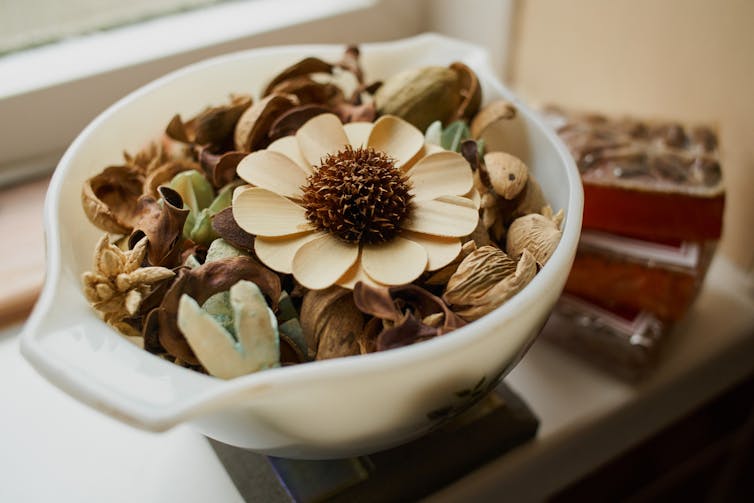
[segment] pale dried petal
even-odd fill
[[[383,152],[396,160],[396,167],[401,168],[414,158],[422,149],[424,145],[424,137],[421,131],[407,122],[395,116],[386,115],[377,120],[368,137],[367,146]]]
[[[409,218],[403,225],[404,229],[437,236],[448,237],[462,237],[470,234],[476,227],[478,219],[478,212],[472,201],[461,197],[445,197],[427,201],[416,201]]]
[[[348,244],[333,237],[328,234],[304,244],[295,255],[293,261],[293,276],[304,286],[311,289],[322,289],[332,285],[352,266],[359,256],[359,244]]]
[[[256,255],[265,265],[278,272],[288,274],[292,273],[293,269],[293,259],[296,253],[303,245],[312,240],[322,236],[323,233],[309,232],[307,233],[277,238],[258,237],[255,239],[254,250]]]
[[[267,150],[283,154],[294,162],[309,175],[313,172],[312,165],[305,160],[300,150],[298,142],[295,136],[286,136],[273,141],[267,148]]]
[[[461,155],[454,152],[445,151],[431,154],[423,158],[409,170],[408,174],[415,200],[428,200],[447,195],[464,195],[472,189],[473,181],[472,173],[467,161]]]
[[[315,166],[320,164],[322,158],[331,153],[335,153],[343,149],[349,142],[339,118],[333,114],[321,114],[308,121],[297,131],[296,136],[301,152],[303,156],[309,164]]]
[[[249,233],[268,237],[275,237],[286,236],[307,231],[312,228],[306,217],[304,208],[273,192],[262,188],[249,188],[234,194],[234,200],[232,209],[234,218],[240,227]]]
[[[427,253],[423,246],[413,241],[399,237],[396,237],[389,242],[371,245],[364,245],[362,252],[361,262],[367,274],[378,282],[388,285],[399,285],[409,283],[419,277],[427,267]]]
[[[373,123],[369,122],[352,122],[344,125],[343,127],[351,145],[355,148],[363,147],[367,145],[368,138],[373,128]]]
[[[404,231],[401,235],[405,238],[410,240],[420,245],[425,249],[428,258],[426,271],[434,271],[447,265],[453,261],[459,254],[462,248],[461,240],[457,238],[447,238],[436,236],[425,235],[409,231]]]
[[[261,150],[250,154],[242,159],[237,168],[237,172],[239,177],[251,184],[268,190],[283,196],[299,199],[303,196],[301,188],[306,184],[307,173],[286,155],[277,152],[266,150]]]

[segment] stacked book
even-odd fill
[[[563,295],[555,311],[552,322],[557,328],[544,330],[547,337],[582,354],[604,367],[628,378],[640,378],[653,366],[660,343],[674,322],[683,317],[695,299],[721,234],[724,199],[717,135],[713,128],[631,118],[610,118],[599,114],[577,113],[549,107],[544,115],[569,148],[581,173],[584,189],[583,232],[576,258]]]

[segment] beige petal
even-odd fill
[[[447,237],[460,237],[468,235],[476,228],[478,217],[478,212],[473,202],[465,198],[456,196],[447,196],[428,201],[415,201],[410,217],[402,227],[405,229],[431,235]]]
[[[353,289],[357,282],[361,281],[371,286],[386,286],[376,281],[368,275],[364,269],[360,259],[354,263],[354,264],[342,277],[337,280],[336,284],[347,289]]]
[[[251,234],[272,237],[286,236],[307,231],[313,228],[306,217],[304,208],[277,194],[262,188],[252,187],[235,193],[232,208],[234,218],[240,227]]]
[[[332,285],[349,270],[359,256],[359,245],[346,243],[330,235],[326,234],[303,245],[294,256],[293,263],[293,276],[304,286],[311,289],[323,289]]]
[[[401,168],[411,160],[418,153],[422,150],[424,143],[424,136],[417,128],[405,121],[395,116],[389,115],[385,115],[376,121],[366,144],[376,150],[384,152],[396,160],[396,165]]]
[[[236,200],[239,196],[242,193],[248,190],[253,188],[252,186],[248,185],[242,185],[237,187],[233,190],[232,199],[232,204],[235,204]]]
[[[267,148],[267,150],[281,153],[285,155],[293,161],[304,170],[307,174],[311,174],[313,172],[312,165],[306,161],[301,153],[296,137],[291,135],[280,138],[271,143]]]
[[[305,123],[296,133],[296,138],[298,142],[300,150],[304,158],[310,165],[315,166],[319,165],[321,160],[329,153],[334,153],[344,148],[344,146],[350,143],[340,120],[336,115],[327,113],[316,116]]]
[[[402,236],[422,246],[426,251],[428,258],[427,271],[433,271],[441,268],[452,262],[461,253],[462,245],[460,239],[425,235],[408,231],[403,231]]]
[[[268,190],[283,196],[299,199],[303,196],[301,188],[307,183],[307,174],[298,165],[285,155],[275,151],[261,150],[252,153],[243,158],[237,166],[237,175],[249,183]]]
[[[444,149],[439,145],[432,143],[426,143],[424,146],[424,151],[425,155],[428,155],[433,154],[439,152],[446,152],[446,150]]]
[[[297,251],[306,243],[322,236],[322,233],[311,232],[278,238],[258,237],[255,239],[254,250],[256,255],[265,265],[278,272],[288,274],[292,273],[293,267],[293,259]]]
[[[362,252],[361,263],[366,273],[377,281],[389,285],[397,285],[409,283],[419,277],[427,267],[427,253],[421,245],[413,241],[401,237],[397,237],[388,242],[372,245],[364,245]]]
[[[373,123],[369,122],[351,122],[343,126],[350,143],[355,148],[363,147],[367,145],[368,138],[373,128]]]
[[[473,177],[468,162],[460,155],[454,152],[447,151],[431,154],[421,160],[409,170],[408,174],[412,187],[412,191],[416,200],[427,200],[446,195],[462,195],[468,193],[473,185]]]

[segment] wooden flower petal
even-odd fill
[[[255,240],[254,250],[256,255],[265,265],[278,272],[288,274],[292,273],[293,269],[293,259],[297,251],[306,243],[322,236],[322,233],[308,232],[309,233],[300,234],[279,238],[257,237]]]
[[[449,238],[425,235],[408,231],[403,231],[402,236],[420,245],[425,249],[428,259],[426,270],[430,271],[434,271],[447,265],[457,258],[462,248],[461,241],[457,238]]]
[[[307,175],[297,164],[285,155],[274,151],[262,150],[250,154],[243,158],[237,168],[237,172],[240,177],[249,183],[268,190],[283,196],[299,199],[302,197],[302,187],[307,183],[306,179]]]
[[[303,169],[307,174],[311,174],[313,172],[312,165],[305,160],[300,151],[298,142],[295,136],[285,136],[271,143],[267,148],[267,150],[278,152],[285,155]]]
[[[308,121],[297,131],[296,136],[302,155],[310,165],[315,166],[320,164],[321,159],[325,157],[328,153],[334,153],[344,148],[349,142],[342,124],[337,116],[333,114],[321,114]]]
[[[233,216],[240,227],[249,233],[269,237],[277,237],[300,233],[312,229],[311,225],[306,218],[304,208],[273,192],[262,188],[253,187],[244,189],[238,188],[234,194],[233,207]]]
[[[294,256],[293,263],[293,276],[304,286],[311,289],[322,289],[332,285],[352,266],[359,256],[359,244],[350,244],[339,240],[330,235],[326,234],[303,245]]]
[[[412,187],[412,191],[416,200],[427,200],[446,195],[462,195],[468,193],[473,184],[473,178],[471,170],[466,160],[460,155],[454,152],[445,151],[431,154],[421,160],[409,170],[408,174]]]
[[[404,224],[402,228],[426,234],[445,237],[462,237],[470,234],[476,227],[478,219],[478,212],[472,201],[462,197],[454,196],[449,196],[427,201],[414,201],[414,207],[408,220]]]
[[[384,286],[369,276],[363,267],[361,260],[357,260],[354,264],[342,277],[337,280],[336,284],[344,288],[353,290],[357,282],[361,282],[373,286]]]
[[[397,285],[409,283],[419,277],[427,267],[427,253],[421,245],[413,241],[399,237],[397,237],[388,242],[372,245],[364,245],[361,260],[364,269],[369,276],[381,283],[388,285]]]
[[[368,139],[373,127],[373,124],[369,122],[352,122],[344,125],[343,127],[351,145],[355,148],[363,147],[367,145]]]
[[[375,123],[367,142],[367,146],[372,147],[376,150],[384,152],[396,160],[396,166],[400,168],[406,164],[423,148],[424,142],[424,135],[417,128],[405,121],[395,116],[386,115],[378,119]]]

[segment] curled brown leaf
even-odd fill
[[[215,214],[212,219],[212,228],[219,236],[229,243],[237,248],[253,253],[254,247],[254,236],[242,229],[236,222],[232,212],[232,208],[230,207]]]
[[[81,196],[83,208],[88,218],[98,227],[108,232],[119,234],[128,234],[137,223],[140,217],[140,212],[137,203],[142,193],[144,178],[140,171],[128,166],[110,166],[98,174],[86,180],[83,186]]]
[[[180,195],[175,191],[165,186],[160,186],[157,191],[162,198],[162,204],[152,196],[142,196],[137,205],[140,218],[129,239],[129,244],[133,245],[146,236],[148,241],[147,261],[150,265],[172,268],[178,265],[178,261],[182,251],[183,240],[183,227],[190,210],[184,206]]]

